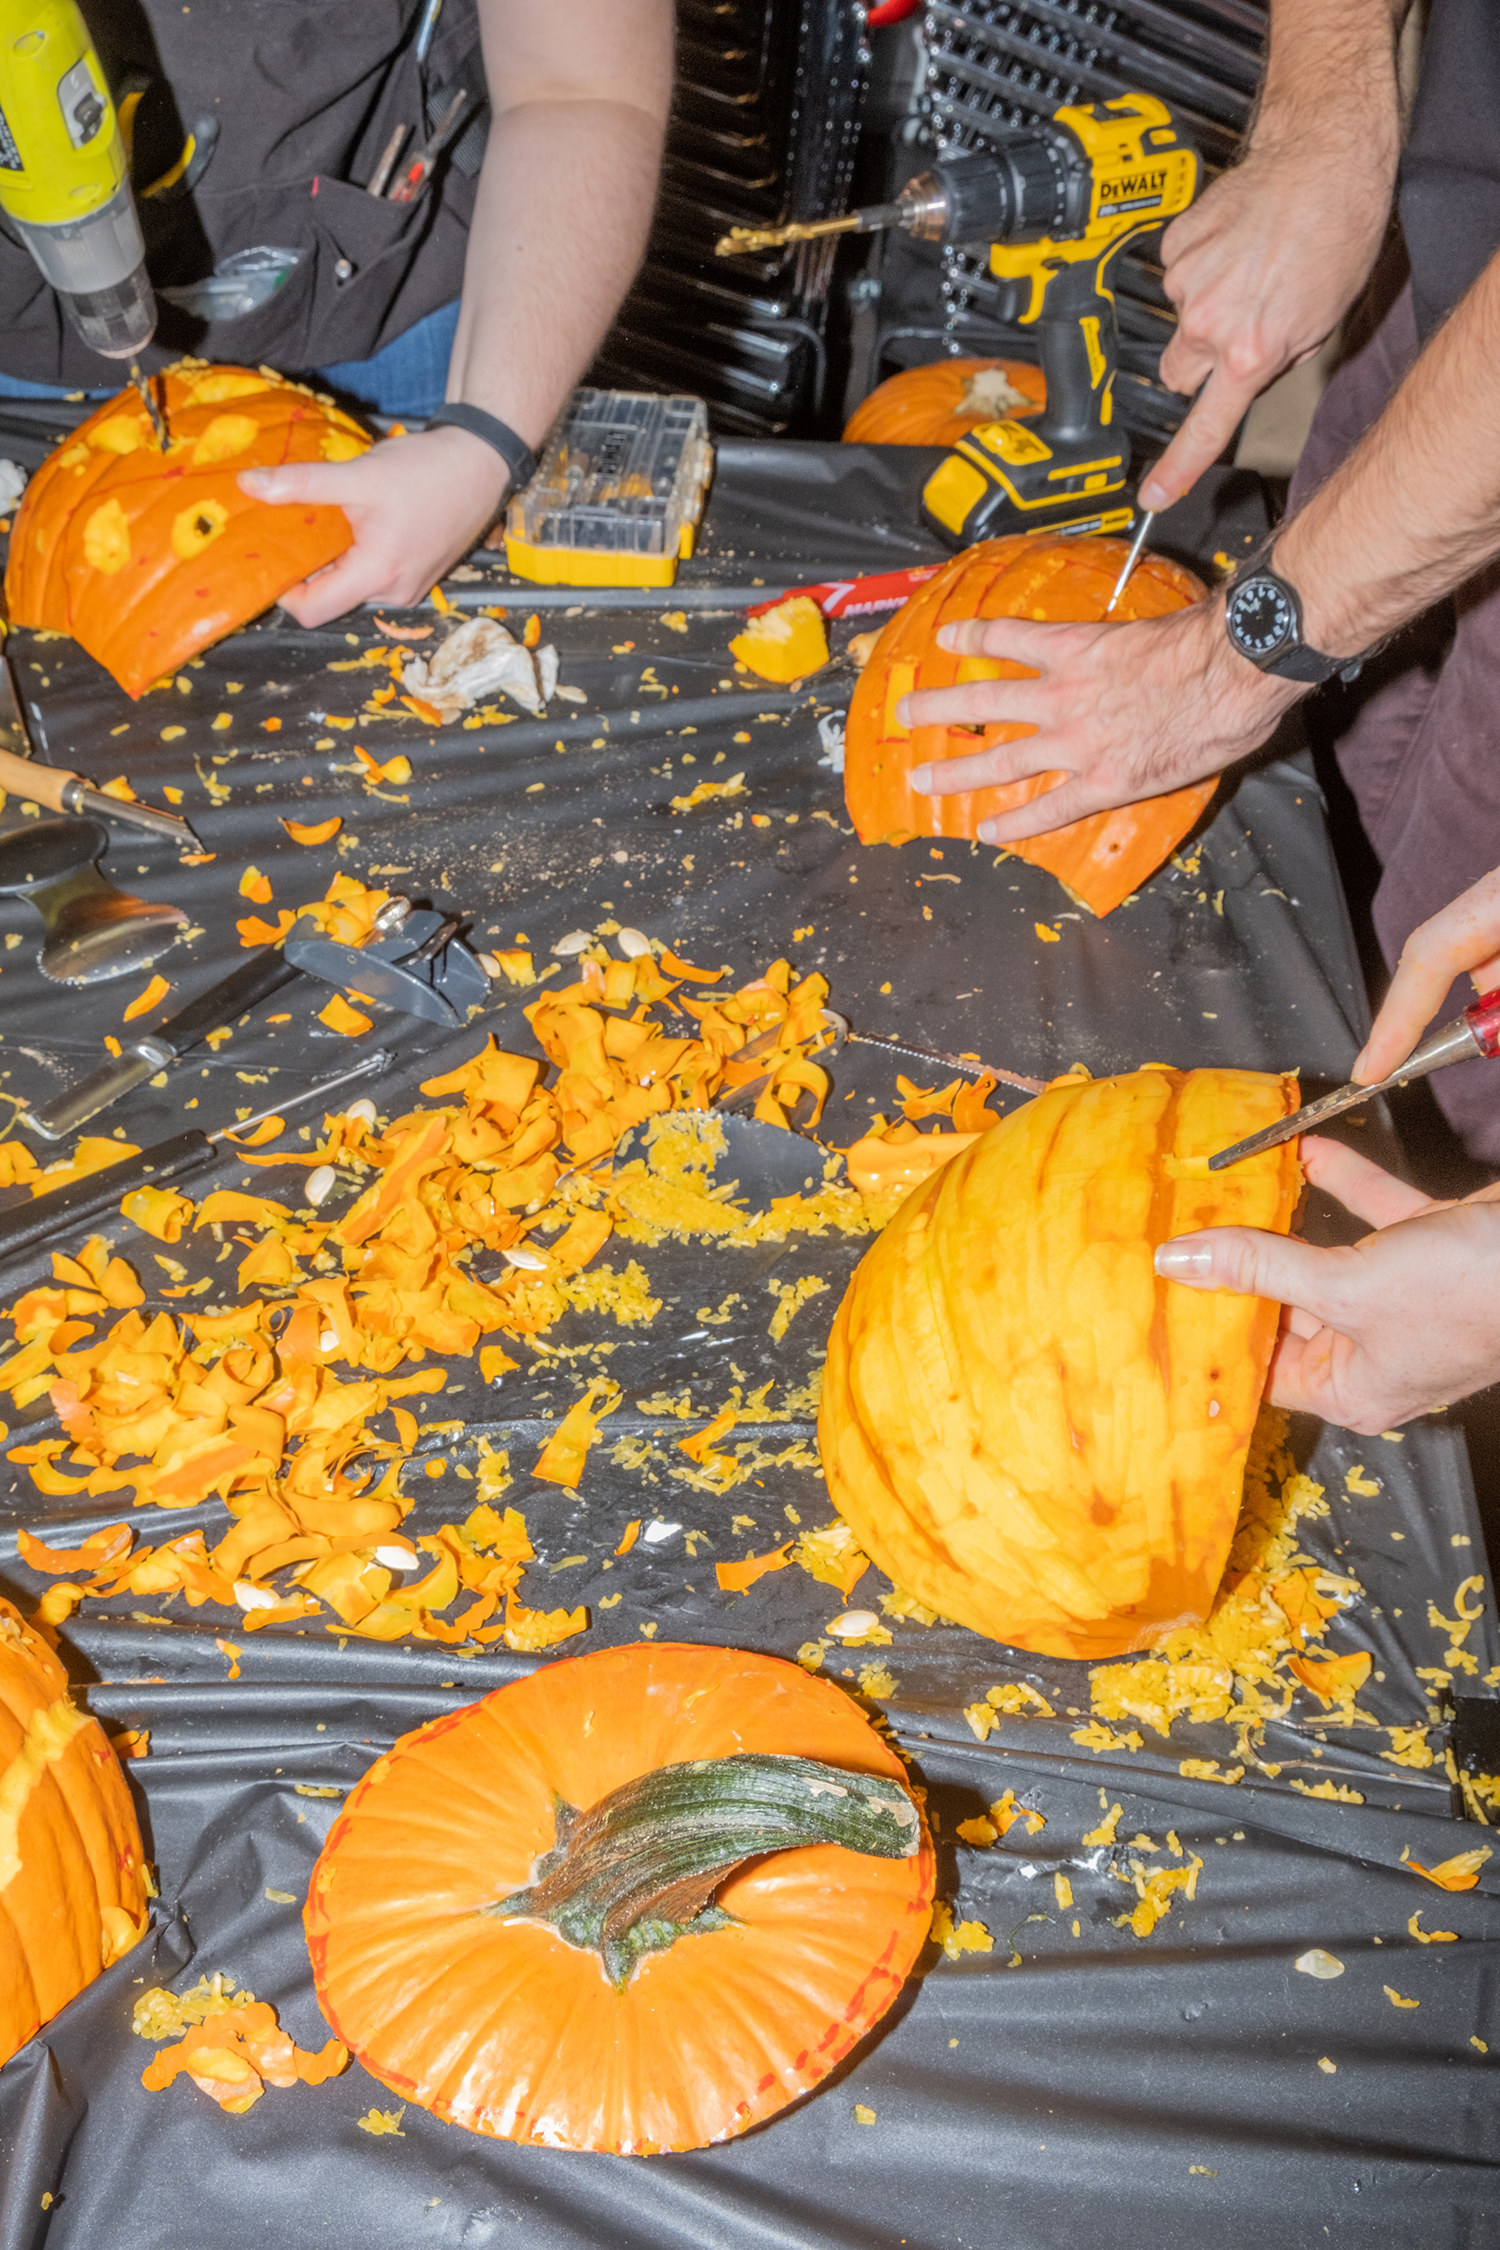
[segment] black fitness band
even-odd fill
[[[444,425],[459,428],[476,437],[501,456],[510,470],[514,490],[524,486],[534,477],[539,466],[537,458],[514,429],[495,416],[473,405],[461,402],[448,402],[438,407],[428,418],[428,428]]]

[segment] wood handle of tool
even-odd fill
[[[62,797],[63,788],[74,778],[69,772],[42,766],[6,751],[0,751],[0,789],[34,801],[56,812],[66,812]]]

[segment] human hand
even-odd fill
[[[1371,1036],[1353,1067],[1353,1080],[1373,1085],[1392,1075],[1411,1052],[1443,1002],[1454,980],[1468,971],[1477,992],[1483,994],[1500,986],[1500,872],[1499,868],[1484,877],[1434,917],[1414,931],[1403,948],[1392,985],[1376,1017]]]
[[[939,644],[964,656],[1005,659],[1029,668],[1026,676],[910,693],[898,707],[898,718],[908,726],[978,727],[1019,723],[1029,730],[1020,738],[912,770],[911,787],[938,796],[1058,771],[1063,779],[1024,807],[983,820],[977,833],[984,843],[1006,845],[1067,825],[1080,817],[1170,791],[1220,771],[1261,744],[1302,688],[1260,672],[1233,649],[1226,636],[1219,602],[1205,601],[1166,616],[1122,625],[1041,623],[1016,619],[972,620],[942,627]]]
[[[421,601],[446,570],[478,541],[492,519],[508,487],[509,471],[496,453],[466,431],[444,426],[381,442],[356,459],[339,463],[307,463],[241,472],[240,487],[252,497],[278,505],[310,503],[343,507],[354,535],[353,544],[332,563],[285,591],[280,603],[304,628],[321,625],[368,600],[403,605]]]
[[[1142,507],[1161,511],[1182,497],[1222,452],[1252,401],[1282,373],[1313,355],[1338,324],[1366,280],[1386,232],[1396,152],[1377,131],[1332,151],[1317,133],[1258,135],[1243,163],[1221,175],[1162,235],[1163,288],[1178,312],[1178,326],[1160,361],[1161,381],[1176,392],[1198,395],[1190,413],[1139,490]]]
[[[1226,1226],[1177,1237],[1157,1248],[1155,1265],[1161,1276],[1193,1288],[1226,1290],[1278,1299],[1289,1308],[1271,1364],[1268,1397],[1278,1407],[1311,1413],[1362,1434],[1375,1434],[1500,1381],[1500,1182],[1459,1203],[1432,1202],[1340,1143],[1309,1135],[1300,1146],[1306,1177],[1377,1229],[1349,1248],[1318,1248],[1265,1231]]]

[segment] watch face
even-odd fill
[[[1273,578],[1254,576],[1245,580],[1233,593],[1227,606],[1226,621],[1233,639],[1253,661],[1268,657],[1298,639],[1296,612],[1287,594]]]

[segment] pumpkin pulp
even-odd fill
[[[494,1914],[543,1921],[571,1945],[596,1952],[612,1985],[622,1990],[645,1953],[663,1951],[682,1937],[728,1927],[734,1918],[710,1902],[713,1892],[746,1860],[793,1848],[826,1843],[883,1858],[909,1858],[920,1848],[920,1824],[912,1802],[898,1783],[801,1757],[749,1753],[658,1768],[616,1789],[584,1812],[558,1801],[556,1847],[538,1863],[533,1884],[495,1903]]]

